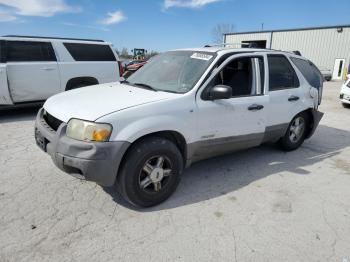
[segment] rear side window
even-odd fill
[[[4,50],[5,44],[4,46],[4,41],[2,40],[0,40],[0,63],[4,63],[5,61],[5,59],[4,54],[5,54]]]
[[[297,76],[293,68],[288,60],[285,56],[281,55],[268,55],[269,75],[269,90],[272,91],[299,87],[299,81]]]
[[[6,62],[43,62],[56,61],[56,57],[52,46],[50,42],[22,41],[6,41]]]
[[[292,61],[300,71],[303,75],[309,84],[317,89],[321,87],[323,82],[322,76],[321,74],[314,64],[309,61],[297,58],[292,57],[291,59]]]
[[[64,43],[64,45],[67,49],[73,58],[77,61],[116,61],[116,58],[114,54],[109,45],[86,44],[75,43]]]

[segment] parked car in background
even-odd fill
[[[348,77],[347,78],[343,85],[342,85],[340,93],[340,98],[341,102],[344,107],[350,108],[350,74],[346,76]]]
[[[61,38],[37,37],[15,36],[0,37],[0,105],[16,105],[33,102],[43,101],[57,93],[86,86],[119,81],[121,72],[119,67],[118,58],[111,44],[100,40],[92,40]]]
[[[58,168],[79,178],[94,181],[103,186],[116,186],[123,197],[132,204],[144,207],[156,205],[168,198],[176,189],[184,168],[196,161],[246,148],[258,146],[266,142],[278,142],[283,150],[289,151],[299,148],[306,139],[312,136],[323,114],[317,110],[321,101],[323,84],[322,75],[313,63],[302,57],[291,53],[262,49],[209,47],[207,48],[189,49],[166,52],[157,56],[122,83],[103,84],[98,88],[88,87],[59,94],[48,99],[37,115],[35,127],[35,138],[39,147],[50,155]]]
[[[331,70],[327,69],[320,69],[320,71],[322,74],[324,81],[331,81],[332,79],[332,74]]]

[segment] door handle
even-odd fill
[[[255,104],[254,104],[250,106],[249,105],[248,110],[253,111],[255,111],[263,109],[265,107],[263,105]]]
[[[43,70],[48,71],[55,70],[55,68],[49,67],[44,67],[40,69]]]
[[[297,96],[292,95],[292,97],[291,95],[288,99],[289,102],[290,100],[290,102],[299,100],[300,98]]]

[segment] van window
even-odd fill
[[[41,62],[56,61],[56,57],[52,46],[50,42],[25,41],[6,41],[6,62]]]
[[[269,75],[269,90],[272,91],[284,89],[295,88],[299,87],[299,81],[297,76],[293,68],[287,58],[283,55],[268,55]]]
[[[72,43],[63,43],[73,58],[77,61],[116,61],[116,58],[114,54],[109,45],[88,44]]]
[[[322,86],[323,79],[321,74],[314,64],[309,61],[302,59],[292,57],[291,59],[292,61],[300,71],[310,85],[318,89]]]

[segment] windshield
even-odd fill
[[[193,88],[215,57],[215,54],[211,53],[188,51],[170,51],[172,52],[167,52],[154,57],[144,66],[127,79],[130,84],[148,86],[157,91],[164,91],[178,93],[185,93]]]

